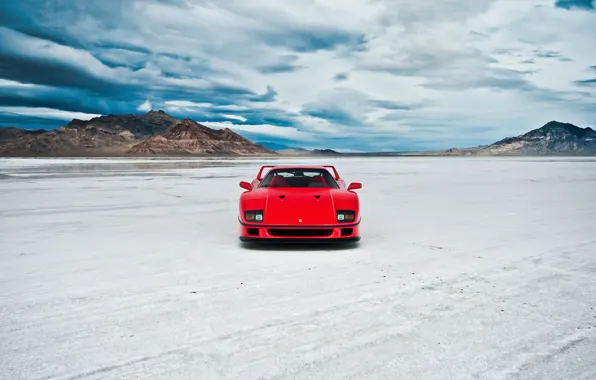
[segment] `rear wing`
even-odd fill
[[[276,167],[273,165],[264,165],[266,166],[262,166],[259,171],[256,178],[259,181],[263,180],[262,179],[263,170],[266,168],[271,168]]]
[[[333,172],[335,181],[336,180],[339,180],[340,178],[339,174],[335,167],[330,165],[324,165],[323,167],[327,168],[331,168]]]

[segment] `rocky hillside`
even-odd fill
[[[228,154],[275,154],[270,151],[253,143],[228,129],[220,130],[213,130],[188,119],[182,122],[162,111],[151,111],[145,114],[135,115],[110,115],[98,117],[87,121],[75,119],[66,125],[57,129],[48,131],[42,130],[32,131],[15,128],[0,128],[0,156],[44,156],[48,157],[71,156],[120,156],[140,154],[209,154],[213,153]],[[180,125],[193,126],[192,128],[179,127]]]
[[[27,136],[33,137],[40,134],[46,132],[46,130],[28,130],[12,127],[5,127],[0,129],[0,144],[8,143],[17,141]]]
[[[22,146],[28,143],[28,142],[36,140],[36,136],[40,135],[46,132],[45,130],[27,130],[18,128],[10,127],[0,128],[0,153],[10,151],[20,151]]]
[[[581,128],[571,124],[552,121],[539,128],[519,136],[507,138],[485,147],[478,150],[475,154],[482,155],[596,155],[596,131],[590,128]]]
[[[158,111],[150,111],[145,114],[106,115],[95,118],[86,121],[75,119],[65,126],[68,128],[75,128],[84,129],[92,127],[115,131],[128,131],[133,135],[137,137],[149,137],[158,134],[164,133],[172,127],[179,120],[160,110]]]
[[[215,154],[250,155],[265,154],[275,154],[273,152],[244,138],[227,128],[219,130],[210,129],[190,119],[185,119],[180,121],[164,134],[150,137],[150,138],[132,147],[127,153],[138,155],[192,155]]]

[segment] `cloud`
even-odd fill
[[[347,32],[332,28],[319,27],[314,29],[291,29],[293,28],[283,29],[281,33],[277,30],[260,34],[266,43],[272,46],[282,46],[296,52],[315,52],[319,50],[333,50],[341,46],[347,46],[353,48],[357,48],[364,43],[363,36],[356,34]]]
[[[102,116],[98,114],[91,114],[80,112],[70,112],[53,109],[43,108],[15,107],[0,107],[0,112],[16,114],[35,117],[47,119],[56,119],[60,120],[69,121],[73,119],[88,120],[93,119],[91,118]]]
[[[376,107],[389,110],[410,110],[416,106],[412,105],[401,104],[397,102],[389,100],[384,100],[372,99],[368,102],[375,107]]]
[[[248,121],[247,120],[245,117],[237,115],[223,114],[222,115],[222,116],[229,119],[238,120],[244,122]]]
[[[61,45],[35,38],[31,38],[6,28],[0,26],[0,77],[14,81],[61,87],[81,87],[100,92],[116,81],[108,77],[109,69],[96,60],[89,52],[74,49]]]
[[[349,75],[346,73],[341,72],[343,73],[338,73],[335,75],[334,75],[333,79],[338,82],[345,81],[349,79]]]
[[[152,105],[150,101],[148,100],[146,100],[146,101],[142,103],[138,108],[137,106],[137,110],[140,111],[148,112],[152,110]]]
[[[557,0],[555,4],[556,7],[569,10],[575,9],[586,10],[595,10],[595,5],[594,0]]]
[[[0,125],[10,127],[15,127],[27,129],[54,129],[62,126],[66,124],[64,120],[45,117],[30,116],[18,113],[4,112],[0,110]]]
[[[265,94],[252,96],[249,99],[255,102],[270,102],[274,101],[277,97],[278,93],[272,86],[268,85],[267,86]]]
[[[299,60],[299,56],[294,54],[287,54],[274,58],[271,63],[266,63],[256,68],[260,73],[265,74],[291,73],[308,67],[295,63]]]
[[[262,66],[258,68],[259,71],[264,74],[287,73],[293,72],[302,69],[303,67],[297,65],[287,64],[276,64],[272,65]]]
[[[588,47],[596,45],[596,17],[592,2],[541,0],[514,2],[506,0],[452,0],[434,3],[415,0],[351,0],[343,2],[300,0],[263,1],[143,0],[90,2],[25,0],[17,2],[0,2],[0,107],[7,109],[0,121],[21,125],[60,125],[64,120],[54,118],[80,113],[89,115],[144,112],[149,109],[163,109],[177,117],[188,117],[213,125],[230,125],[247,136],[264,136],[304,146],[359,150],[412,149],[482,143],[527,131],[553,119],[584,125],[594,121],[596,94],[593,77],[596,52]]]
[[[580,86],[596,86],[596,78],[592,78],[594,79],[580,80],[575,81],[576,84]]]
[[[261,135],[281,138],[293,141],[307,141],[312,140],[316,137],[311,134],[301,131],[294,127],[280,127],[268,124],[258,125],[244,125],[234,124],[228,121],[226,122],[202,122],[202,124],[211,128],[218,129],[229,128],[236,132],[239,132],[243,134],[254,135]]]

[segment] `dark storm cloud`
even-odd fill
[[[29,116],[6,112],[0,112],[0,126],[23,128],[24,129],[52,129],[60,127],[66,124],[65,120],[50,118],[46,118],[33,116]]]
[[[363,124],[362,121],[347,111],[339,107],[331,106],[324,107],[315,103],[313,104],[309,104],[304,107],[303,112],[304,114],[326,120],[332,123],[349,126],[358,126]]]
[[[338,29],[333,28],[313,27],[315,28],[306,27],[302,28],[292,27],[282,27],[262,32],[258,32],[260,39],[267,44],[286,48],[296,52],[314,52],[320,50],[333,50],[343,46],[355,49],[360,49],[365,43],[365,37],[361,34],[356,34]]]
[[[111,68],[127,68],[133,71],[137,71],[146,67],[146,62],[147,58],[145,54],[122,49],[99,49],[91,53],[95,58],[104,65]]]
[[[106,79],[99,78],[87,68],[74,60],[53,55],[43,56],[43,51],[32,52],[19,50],[21,47],[20,42],[28,38],[0,27],[0,78],[26,83],[46,85],[61,87],[81,87],[98,92],[105,92],[113,83]],[[18,37],[17,42],[12,39]]]
[[[561,57],[561,53],[556,51],[542,51],[536,50],[535,53],[536,56],[542,58],[559,58]]]
[[[556,7],[568,10],[576,9],[585,10],[594,10],[596,6],[595,5],[595,0],[558,0],[554,3]]]
[[[0,106],[36,107],[56,109],[74,112],[81,112],[93,114],[126,113],[134,112],[137,105],[130,101],[115,99],[117,98],[95,96],[82,90],[72,89],[61,89],[49,87],[21,88],[15,89],[8,86],[2,86],[0,89]]]
[[[596,78],[587,78],[589,79],[576,80],[572,82],[575,85],[581,87],[592,87],[592,86],[596,87]],[[596,66],[588,66],[587,71],[591,72],[596,71]],[[583,94],[586,98],[590,97],[590,93],[583,93],[579,92],[577,93]]]
[[[111,0],[93,1],[53,0],[48,1],[34,0],[23,0],[11,1],[0,1],[0,24],[6,27],[32,37],[39,38],[65,46],[81,49],[88,48],[94,45],[89,40],[101,40],[104,31],[117,29],[124,23],[129,23],[129,17],[134,11],[134,5],[132,1]],[[76,23],[87,23],[93,25],[95,33],[90,36],[85,33],[69,33],[67,28]],[[128,42],[122,41],[122,47],[130,46]]]
[[[291,127],[296,125],[296,118],[300,115],[293,113],[289,113],[285,111],[277,110],[253,108],[248,110],[238,111],[230,111],[222,110],[217,113],[218,117],[222,117],[229,121],[229,119],[222,115],[231,115],[240,116],[246,119],[242,124],[251,125],[260,125],[267,124],[285,127]]]
[[[42,61],[44,60],[37,61],[23,57],[17,57],[0,51],[0,78],[2,78],[22,83],[46,85],[57,87],[78,88],[82,88],[92,92],[107,95],[124,92],[128,93],[132,90],[132,86],[116,83],[109,80],[99,78],[84,69],[61,62],[50,60]]]
[[[574,82],[574,83],[580,86],[596,86],[596,78],[592,78],[594,79],[580,80]]]
[[[299,60],[299,56],[294,54],[287,54],[279,57],[272,63],[262,65],[255,67],[258,71],[264,74],[273,74],[294,72],[303,69],[307,67],[295,63]]]
[[[287,73],[294,72],[300,70],[304,68],[304,66],[288,64],[275,64],[271,65],[268,65],[257,67],[258,71],[264,74],[268,74]]]
[[[565,56],[560,52],[559,51],[547,50],[535,49],[534,51],[535,57],[542,58],[549,58],[556,59],[562,62],[571,62],[574,60],[570,58]]]
[[[250,96],[249,100],[256,102],[271,102],[276,100],[278,95],[277,91],[271,86],[269,84],[265,93],[261,95],[258,95]]]
[[[73,46],[81,48],[82,46],[77,39],[64,34],[63,32],[40,24],[39,19],[42,15],[38,6],[36,7],[33,1],[24,0],[20,1],[0,1],[0,25],[20,32],[29,36],[38,38],[68,46]]]
[[[12,28],[22,26],[50,25],[54,26],[62,22],[59,18],[72,20],[76,20],[82,17],[94,19],[100,29],[113,28],[118,28],[122,23],[134,9],[134,4],[129,1],[116,0],[88,1],[56,0],[43,1],[41,0],[20,0],[18,1],[4,1],[0,3],[0,20],[5,25]]]
[[[390,110],[410,110],[414,108],[412,105],[407,105],[398,103],[398,102],[387,100],[381,100],[371,99],[373,100],[369,100],[369,103],[375,107]]]
[[[345,81],[349,79],[349,77],[348,73],[341,72],[339,73],[338,73],[333,77],[334,81],[338,82]]]

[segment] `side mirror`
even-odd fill
[[[248,182],[244,181],[241,181],[239,185],[240,185],[240,187],[249,191],[253,190],[252,189],[252,185]]]
[[[350,191],[363,188],[362,187],[362,184],[358,182],[353,182],[348,186],[347,190]]]

